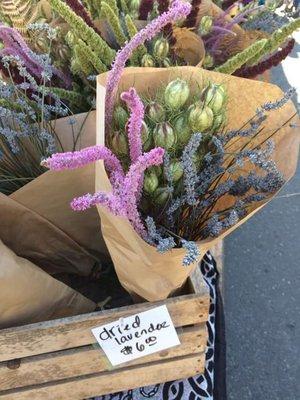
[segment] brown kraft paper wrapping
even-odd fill
[[[23,258],[19,257],[0,241],[0,282],[1,286],[0,295],[0,329],[12,326],[42,321],[56,318],[60,318],[88,312],[95,310],[96,304],[69,287],[53,278],[31,262]]]
[[[9,196],[1,195],[0,200],[1,219],[0,232],[0,239],[18,255],[29,259],[50,274],[59,272],[78,273],[84,275],[88,275],[97,261],[106,255],[107,251],[101,233],[98,214],[95,208],[84,213],[74,212],[70,207],[70,199],[86,192],[93,192],[95,180],[95,166],[91,165],[82,169],[58,172],[54,171],[48,171],[24,186]],[[71,125],[69,117],[56,120],[53,124],[53,128],[62,144],[65,151],[73,151],[73,137],[79,136],[76,145],[76,149],[94,145],[96,141],[96,112],[91,112],[72,116],[73,123]]]
[[[155,248],[144,242],[134,230],[126,219],[112,215],[105,208],[97,207],[101,218],[102,232],[120,281],[126,290],[133,292],[150,301],[155,301],[164,299],[177,289],[181,287],[196,266],[182,267],[182,260],[184,253],[184,249],[175,249],[164,254],[159,254]],[[119,88],[119,92],[126,90],[133,85],[139,94],[152,94],[162,86],[178,76],[201,85],[209,80],[226,85],[229,101],[227,109],[228,113],[227,129],[239,128],[252,117],[259,106],[269,101],[273,101],[282,97],[283,93],[277,86],[263,82],[244,79],[205,70],[195,67],[177,67],[165,69],[153,68],[129,68],[124,71]],[[293,176],[296,168],[300,137],[298,129],[291,128],[289,124],[281,128],[282,124],[291,118],[297,112],[290,100],[285,106],[269,115],[267,129],[257,137],[257,142],[261,143],[274,129],[279,129],[274,137],[276,148],[272,157],[287,180]],[[97,144],[104,144],[104,106],[105,86],[107,74],[98,75],[97,98]],[[200,241],[198,243],[202,255],[219,241],[248,219],[267,202],[254,205],[245,218],[217,238]],[[99,161],[96,165],[96,190],[110,191],[110,183],[104,168],[103,162]],[[290,122],[298,122],[298,117],[294,116]],[[231,200],[225,198],[224,201],[229,205]],[[193,85],[194,90],[198,85]]]

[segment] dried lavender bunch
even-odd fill
[[[39,165],[42,158],[63,150],[51,123],[52,118],[63,117],[69,114],[70,110],[55,92],[47,86],[52,77],[52,70],[46,58],[42,58],[39,66],[41,71],[39,80],[29,72],[22,59],[17,56],[2,56],[2,63],[9,77],[5,82],[0,79],[0,168],[1,174],[0,191],[7,194],[11,193],[38,176],[46,170]],[[14,77],[16,72],[20,79],[20,83],[16,83]],[[70,126],[70,134],[72,133]]]

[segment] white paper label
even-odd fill
[[[98,342],[113,366],[114,366],[172,347],[179,345],[180,343],[179,339],[170,316],[167,307],[163,305],[119,320],[99,327],[93,328],[92,332]]]

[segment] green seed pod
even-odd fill
[[[170,149],[174,146],[176,141],[176,137],[173,129],[170,124],[166,122],[163,122],[156,125],[153,132],[153,136],[154,142],[156,147],[161,147],[166,149],[166,150]]]
[[[213,125],[212,127],[212,131],[216,131],[222,126],[225,121],[226,117],[225,117],[224,113],[220,113],[222,114],[219,114],[215,116],[214,117]]]
[[[170,82],[167,86],[165,90],[164,96],[166,105],[171,109],[175,111],[180,109],[186,102],[189,98],[190,92],[189,86],[186,81],[178,78],[175,80]]]
[[[119,129],[124,129],[127,123],[129,117],[128,113],[122,106],[118,105],[115,109],[113,115],[114,120],[116,124]]]
[[[193,132],[202,132],[206,131],[212,127],[213,121],[214,116],[212,110],[207,106],[205,106],[199,102],[198,102],[189,107],[188,113],[189,111],[188,118],[189,124]]]
[[[110,140],[110,146],[112,151],[116,154],[120,156],[124,156],[128,155],[129,151],[128,150],[128,144],[127,139],[124,133],[120,132],[114,132]]]
[[[164,108],[163,107],[163,106],[156,102],[152,101],[153,102],[150,102],[146,108],[146,115],[148,115],[150,119],[154,121],[155,122],[163,122],[165,119],[166,113]]]
[[[155,191],[158,187],[159,183],[158,178],[155,173],[156,172],[152,171],[145,174],[143,188],[146,193],[151,194],[155,192]]]
[[[172,178],[173,182],[175,183],[180,180],[183,174],[183,170],[181,162],[177,160],[174,160],[170,162],[170,171]]]
[[[169,189],[165,187],[159,187],[155,190],[154,195],[154,200],[155,204],[160,205],[162,205],[161,206],[165,204],[169,197]]]
[[[162,60],[162,64],[164,68],[168,68],[172,66],[172,63],[170,59],[166,57],[166,58]]]
[[[211,83],[208,87],[203,90],[201,97],[205,104],[209,106],[212,110],[214,114],[218,114],[222,109],[225,103],[226,95],[224,87],[221,85],[213,84]]]
[[[187,117],[185,116],[180,116],[175,120],[174,125],[174,129],[176,136],[177,140],[177,144],[181,147],[184,147],[188,142],[192,134],[191,128],[190,128]]]
[[[212,17],[207,15],[208,16],[203,16],[201,19],[198,31],[199,34],[204,36],[211,32],[211,31],[213,24],[213,19]]]
[[[141,132],[142,144],[145,144],[149,139],[149,129],[147,125],[143,120],[142,123],[142,127]]]
[[[151,167],[150,171],[151,170],[152,171],[153,170],[158,178],[160,178],[161,177],[163,173],[163,169],[161,165],[156,166]]]
[[[157,60],[162,60],[167,57],[167,56],[169,52],[169,45],[168,40],[164,38],[161,38],[156,40],[153,49],[153,54],[154,58],[159,59]]]
[[[141,62],[141,66],[144,67],[154,67],[155,65],[155,61],[153,57],[149,54],[145,54],[142,58]]]

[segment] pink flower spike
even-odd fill
[[[142,124],[144,116],[144,106],[139,96],[134,88],[130,88],[127,92],[123,92],[121,95],[121,99],[126,102],[131,112],[128,125],[128,136],[130,151],[130,157],[132,163],[136,162],[138,158],[142,153],[142,140],[141,136]]]
[[[136,231],[142,238],[147,239],[147,233],[141,220],[138,210],[137,198],[139,198],[140,182],[143,175],[146,169],[152,166],[162,164],[163,160],[164,153],[164,149],[159,147],[151,150],[147,153],[145,153],[139,157],[136,163],[132,164],[124,180],[124,184],[121,195],[122,207],[127,212],[127,217]]]
[[[111,70],[108,75],[106,90],[105,104],[106,122],[106,126],[109,126],[113,113],[113,108],[116,91],[120,81],[121,75],[127,61],[131,56],[135,49],[146,41],[151,39],[167,25],[173,22],[185,17],[190,13],[192,6],[187,1],[174,0],[171,5],[168,11],[163,13],[151,22],[144,28],[137,33],[117,54]]]
[[[104,146],[97,145],[90,147],[86,148],[79,151],[53,154],[52,156],[42,161],[42,165],[47,167],[52,170],[56,170],[75,169],[81,167],[98,160],[105,160],[105,165],[109,171],[109,172],[121,174],[124,177],[124,173],[121,164],[117,157],[111,152],[111,150]]]
[[[125,216],[126,214],[123,209],[118,198],[110,193],[98,192],[93,195],[89,193],[79,197],[72,200],[71,204],[71,208],[75,211],[83,211],[88,209],[96,205],[102,206],[108,209],[108,211],[115,215],[120,216]]]

